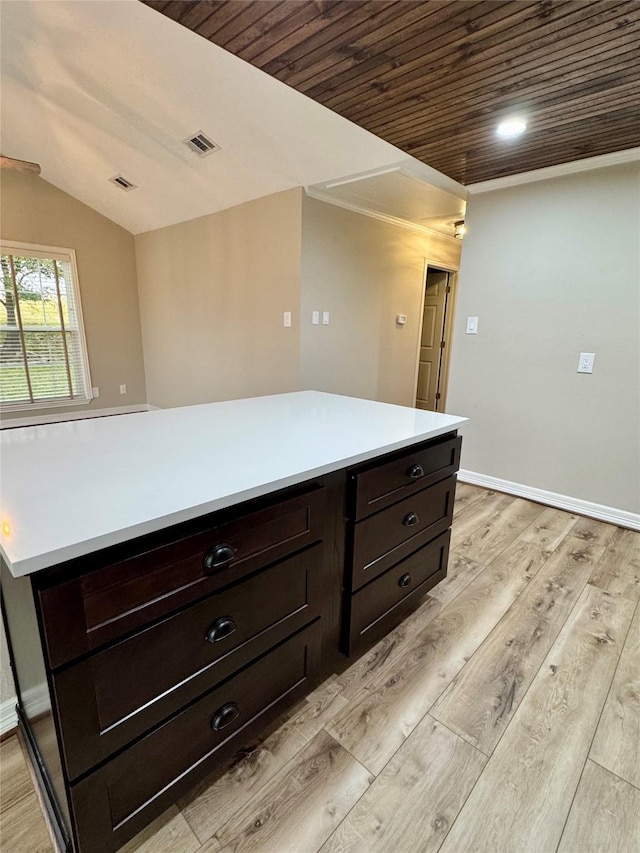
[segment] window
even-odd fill
[[[0,403],[3,409],[23,409],[89,402],[91,389],[76,270],[74,250],[1,242],[0,310]]]

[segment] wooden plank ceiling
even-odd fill
[[[453,0],[201,0],[142,0],[150,6],[463,184],[473,183],[640,145],[640,3],[636,0],[542,0],[538,2],[514,2]],[[515,113],[527,116],[528,129],[518,140],[500,141],[494,132],[498,121]]]

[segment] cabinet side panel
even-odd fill
[[[64,842],[68,844],[69,811],[58,741],[52,706],[50,686],[48,681],[31,583],[28,578],[14,578],[2,562],[1,569],[2,606],[8,632],[9,648],[16,686],[20,722],[28,741],[29,751],[51,816],[57,824]]]

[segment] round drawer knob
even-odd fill
[[[224,728],[236,720],[240,715],[240,709],[236,703],[231,702],[224,705],[213,715],[211,722],[211,727],[214,731],[218,731]]]
[[[404,588],[408,587],[412,583],[412,579],[411,574],[407,573],[402,575],[398,581],[399,587]]]
[[[419,464],[414,464],[408,469],[407,476],[412,479],[418,479],[424,476],[425,473],[423,467]]]
[[[209,629],[206,635],[206,641],[212,644],[224,639],[232,634],[236,631],[237,627],[234,621],[228,617],[219,617]]]
[[[230,564],[237,554],[237,549],[231,545],[223,543],[212,547],[207,553],[204,559],[204,567],[209,570],[214,570],[226,567]]]
[[[419,518],[416,512],[411,512],[405,517],[403,521],[403,525],[409,527],[416,525],[419,521]]]

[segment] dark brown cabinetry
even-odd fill
[[[43,789],[61,826],[68,823],[73,838],[61,845],[81,853],[112,853],[212,770],[221,770],[234,754],[335,667],[339,649],[353,656],[384,635],[428,589],[445,577],[460,439],[451,434],[156,533],[15,580],[3,571],[3,593],[21,698],[21,724],[41,773]],[[43,694],[48,701],[31,702],[26,698]],[[33,638],[40,637],[35,662]]]
[[[461,438],[447,436],[385,458],[383,462],[372,463],[350,472],[348,502],[350,517],[347,527],[347,561],[345,569],[345,592],[342,641],[343,649],[349,655],[357,654],[387,633],[426,592],[445,577],[456,483],[455,474],[459,467]]]

